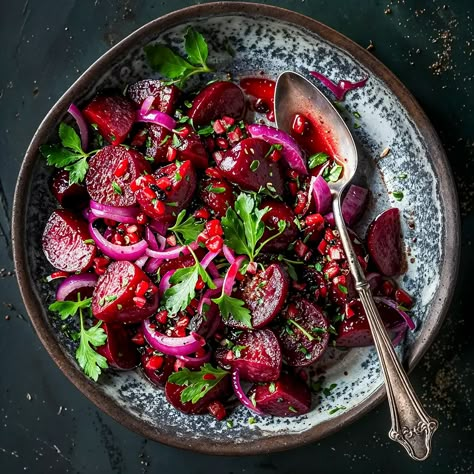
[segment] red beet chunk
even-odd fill
[[[311,394],[307,385],[299,379],[287,374],[283,374],[276,382],[263,384],[254,385],[249,392],[249,396],[255,395],[256,406],[266,414],[275,416],[288,417],[301,415],[309,412],[311,407]]]
[[[145,172],[149,173],[151,171],[149,163],[145,159],[140,153],[132,149],[127,149],[122,146],[106,146],[97,153],[89,162],[89,169],[86,176],[86,183],[89,194],[93,200],[103,204],[115,206],[130,206],[136,204],[136,199],[134,194],[130,188],[130,183]],[[122,176],[116,176],[115,172],[125,159],[128,163],[126,171]]]
[[[152,109],[171,115],[173,114],[175,105],[180,95],[180,90],[174,85],[165,85],[159,80],[146,79],[137,82],[129,86],[127,90],[127,95],[139,108],[145,99],[150,96],[156,97],[155,98],[152,105]]]
[[[273,199],[268,199],[261,202],[260,209],[267,207],[269,207],[269,211],[263,216],[262,220],[265,225],[265,231],[261,241],[265,241],[272,236],[278,233],[278,223],[283,221],[286,223],[286,227],[283,233],[271,241],[264,247],[264,251],[273,252],[285,251],[292,242],[297,238],[298,232],[295,222],[296,217],[292,209],[284,203]]]
[[[222,346],[218,347],[215,354],[217,362],[225,369],[239,369],[241,379],[253,382],[264,382],[277,380],[280,374],[282,359],[280,347],[277,339],[273,332],[267,329],[244,332],[234,341],[235,346],[240,346],[240,354],[237,355],[233,350]]]
[[[284,323],[279,329],[277,335],[282,349],[283,355],[288,365],[297,367],[310,365],[319,359],[323,354],[327,347],[329,339],[329,323],[321,310],[316,305],[305,299],[300,297],[293,300],[283,311],[282,315]]]
[[[244,282],[242,293],[242,298],[252,313],[252,326],[257,329],[267,325],[275,318],[283,306],[287,297],[289,285],[289,279],[286,270],[278,263],[269,265],[265,270],[262,270]]]
[[[88,228],[88,224],[70,211],[60,209],[53,212],[49,218],[43,234],[42,241],[43,252],[50,263],[58,270],[74,273],[75,272],[83,272],[91,266],[96,253],[96,246],[92,243],[85,243],[92,240]]]
[[[138,187],[136,191],[136,198],[145,213],[154,219],[164,222],[170,223],[174,221],[179,212],[187,206],[192,200],[197,183],[196,173],[190,161],[186,161],[178,167],[175,162],[160,168],[152,175],[144,177],[139,180]],[[168,189],[160,189],[160,178],[167,178],[170,184]]]
[[[231,185],[225,179],[209,179],[201,182],[201,187],[200,196],[203,201],[214,213],[218,218],[223,217],[226,213],[228,208],[233,206],[235,201],[235,197],[233,193]]]
[[[355,315],[342,321],[338,329],[338,335],[336,339],[337,346],[352,347],[361,347],[370,346],[374,344],[368,321],[361,303],[350,306],[356,313]],[[399,314],[396,309],[390,307],[382,303],[376,303],[380,315],[389,334],[392,339],[398,334],[406,328],[406,324],[404,320]]]
[[[258,138],[246,138],[222,155],[216,158],[217,164],[222,173],[229,181],[238,185],[244,190],[253,191],[258,191],[261,187],[265,188],[274,189],[278,195],[282,195],[284,188],[283,174],[280,167],[279,163],[272,162],[267,155],[269,152],[271,145],[264,141]]]
[[[156,310],[158,306],[157,288],[140,268],[128,261],[114,261],[108,267],[106,273],[99,278],[97,285],[94,291],[92,303],[92,311],[95,317],[106,322],[128,323],[132,323],[141,321],[152,315]],[[145,282],[148,286],[148,290],[144,297],[145,301],[138,299],[136,295],[137,287],[141,282]]]
[[[184,126],[189,130],[189,134],[185,137],[179,137],[178,139],[180,143],[176,148],[179,161],[183,161],[190,160],[194,167],[203,169],[208,167],[208,154],[199,136],[191,130],[189,126]]]
[[[175,357],[162,354],[154,350],[150,347],[146,347],[145,351],[141,357],[141,365],[146,376],[153,384],[163,389],[174,368]]]
[[[240,87],[233,83],[224,81],[217,81],[206,86],[196,97],[188,114],[193,120],[195,126],[207,125],[213,120],[222,118],[224,115],[239,120],[243,117],[245,110],[245,97],[243,92]]]
[[[155,124],[148,124],[148,136],[146,140],[146,155],[153,158],[155,164],[161,164],[167,162],[167,155],[168,147],[171,143],[171,135],[169,131],[163,127],[159,125]]]
[[[183,403],[180,398],[182,393],[186,386],[182,386],[169,382],[166,383],[165,388],[165,394],[169,403],[178,410],[187,414],[200,414],[207,413],[207,408],[210,402],[219,399],[223,399],[230,395],[231,391],[230,376],[226,375],[221,380],[216,386],[209,390],[206,395],[195,403],[189,402]]]
[[[97,352],[105,357],[109,365],[114,368],[124,370],[129,370],[135,368],[139,362],[139,358],[137,348],[130,339],[127,331],[123,325],[118,325],[103,323],[101,327],[103,328],[107,335],[107,339],[105,344],[97,348]]]
[[[401,273],[403,260],[400,233],[401,232],[399,210],[396,208],[391,208],[378,216],[371,224],[368,230],[367,239],[368,251],[375,264],[381,273],[387,276],[393,276]]]
[[[76,183],[70,185],[69,176],[69,171],[63,170],[59,170],[54,177],[51,185],[52,191],[61,206],[76,210],[80,210],[87,206],[89,198],[86,187],[82,184]]]
[[[274,97],[275,87],[276,83],[272,80],[264,78],[252,77],[243,78],[240,82],[240,85],[245,92],[246,93],[251,96],[268,101],[268,102],[273,101]]]
[[[136,119],[136,110],[134,104],[128,99],[120,95],[98,95],[91,101],[83,111],[85,118],[92,124],[97,125],[99,131],[103,137],[113,145],[118,145],[124,142],[130,132],[133,125]]]

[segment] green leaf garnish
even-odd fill
[[[326,153],[324,153],[320,152],[313,155],[308,158],[308,165],[310,169],[313,169],[318,166],[328,161],[329,157]]]
[[[122,188],[120,186],[116,181],[113,181],[112,184],[111,183],[113,189],[116,194],[121,195],[123,194]]]
[[[59,313],[62,320],[66,319],[77,314],[80,308],[81,309],[89,308],[91,305],[92,298],[87,298],[87,299],[75,301],[56,301],[49,306],[49,310]]]
[[[207,60],[208,56],[208,46],[202,34],[198,32],[191,27],[189,27],[185,35],[185,49],[189,59],[193,64],[199,64],[203,66],[206,65]]]
[[[223,319],[228,320],[231,315],[236,321],[243,323],[246,327],[252,328],[251,319],[251,313],[249,309],[244,306],[245,302],[240,299],[232,297],[222,292],[221,297],[211,300],[215,303],[218,304],[221,315]]]
[[[401,191],[394,191],[392,194],[394,198],[398,201],[401,201],[403,199],[404,195],[405,194]]]
[[[328,176],[324,176],[324,179],[329,182],[337,182],[339,179],[343,170],[343,167],[339,165],[334,165],[329,171],[327,175]]]
[[[195,241],[204,228],[204,224],[198,221],[191,215],[185,220],[184,220],[187,211],[183,210],[177,216],[175,224],[167,230],[172,231],[180,241],[182,240],[185,244],[189,244]]]

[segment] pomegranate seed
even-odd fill
[[[298,192],[298,188],[297,183],[293,182],[289,182],[288,185],[288,186],[290,193],[293,197],[296,196],[297,192]]]
[[[227,414],[224,405],[219,400],[215,400],[209,404],[208,409],[209,413],[218,421],[222,421],[226,416]]]
[[[304,116],[300,114],[296,114],[293,121],[292,128],[293,131],[301,136],[304,132],[307,124],[305,117]]]
[[[401,289],[397,289],[395,292],[395,299],[398,304],[406,307],[409,308],[413,305],[413,302],[411,296]]]
[[[321,241],[318,246],[317,249],[321,255],[324,255],[328,244],[327,243],[325,240],[321,240]]]
[[[130,188],[132,192],[135,192],[139,190],[140,188],[140,181],[139,183],[140,178],[140,177],[130,183]]]
[[[99,276],[104,275],[106,272],[106,268],[102,267],[96,267],[95,269],[94,267],[94,272]]]
[[[225,131],[225,129],[221,121],[220,120],[216,120],[213,125],[214,132],[217,134],[223,134]]]
[[[125,159],[121,160],[114,172],[114,175],[117,177],[122,177],[127,171],[129,163],[128,164],[128,159]]]
[[[50,282],[56,279],[63,278],[67,278],[69,275],[69,273],[64,271],[58,271],[53,273],[47,277],[47,281]],[[95,260],[97,259],[94,259],[94,266],[95,264]]]
[[[210,213],[207,209],[203,208],[199,208],[201,209],[196,210],[194,214],[195,219],[196,218],[207,219],[210,217]]]
[[[205,243],[209,238],[209,237],[206,231],[204,231],[200,233],[197,238],[198,243]]]
[[[169,146],[167,151],[166,158],[168,162],[171,162],[175,160],[177,155],[177,150]]]
[[[162,310],[158,312],[155,317],[157,321],[161,324],[166,324],[166,323],[168,319],[168,311],[166,310]]]
[[[331,260],[342,260],[344,257],[344,253],[343,255],[342,249],[336,246],[332,246],[331,248],[330,246],[327,252]]]
[[[147,369],[152,370],[158,370],[163,366],[164,360],[163,356],[158,355],[154,355],[147,361],[145,365]]]
[[[144,335],[141,333],[137,333],[131,340],[133,343],[139,346],[143,346],[145,343]]]
[[[345,306],[345,315],[348,319],[354,316],[355,315],[355,311],[352,309],[351,304],[352,303],[346,303]]]
[[[223,230],[221,224],[221,222],[217,219],[212,219],[206,223],[206,230],[209,236],[212,237],[218,235],[218,236],[222,236],[223,234]]]
[[[207,240],[206,245],[207,249],[212,252],[217,252],[221,250],[224,242],[221,236],[217,235],[214,235]]]
[[[219,148],[226,150],[229,148],[229,142],[224,138],[220,137],[216,139],[216,143]]]
[[[156,194],[153,190],[148,187],[144,187],[146,188],[143,188],[143,194],[144,194],[146,198],[151,199],[149,200],[155,199],[157,198]]]
[[[152,284],[151,285],[148,290],[150,295],[153,295],[157,293],[158,291],[158,287]]]
[[[134,298],[133,296],[133,301],[138,308],[142,308],[144,307],[146,303],[146,299],[143,297],[135,296]]]
[[[295,319],[299,314],[298,308],[297,308],[295,304],[292,303],[288,305],[288,308],[286,314],[287,319]]]
[[[156,180],[156,184],[158,187],[160,189],[164,191],[169,190],[167,189],[171,188],[172,184],[170,179],[166,177],[161,177]]]
[[[175,326],[175,328],[186,328],[188,325],[190,321],[190,318],[187,316],[182,315],[178,320]]]
[[[335,277],[340,274],[340,269],[339,265],[335,262],[328,262],[323,269],[323,273],[326,275],[329,280],[331,280]]]
[[[287,177],[296,181],[299,176],[298,172],[292,169],[287,169],[286,174]]]
[[[227,116],[223,116],[221,122],[223,122],[226,127],[227,128],[231,127],[235,122],[235,119],[231,117]]]
[[[195,289],[198,290],[202,290],[204,288],[205,284],[201,276],[199,276],[198,280],[195,286]]]
[[[178,129],[175,133],[179,136],[183,138],[185,138],[190,134],[190,130],[186,125],[179,130]]]
[[[319,290],[320,290],[320,294],[321,298],[326,298],[327,294],[327,287],[325,286],[321,286]]]
[[[144,281],[142,281],[138,283],[135,291],[135,295],[139,297],[144,297],[149,288],[149,283],[143,280]]]
[[[328,242],[329,242],[335,239],[335,236],[332,230],[333,229],[327,229],[325,230],[324,239]]]
[[[219,332],[216,332],[214,335],[214,339],[219,342],[220,341],[224,338],[223,334]]]
[[[236,130],[230,132],[228,132],[227,137],[230,144],[235,144],[240,140],[240,136],[239,135],[236,131],[237,130],[241,130],[240,129],[236,129]]]
[[[123,236],[118,233],[115,233],[112,238],[111,241],[112,244],[117,245],[125,245],[125,240]]]
[[[214,375],[210,373],[203,375],[203,380],[214,380],[216,379],[215,375]]]
[[[139,234],[127,234],[127,236],[125,238],[126,242],[128,239],[128,244],[130,245],[137,244],[135,243],[139,242],[140,238],[138,235]]]
[[[247,267],[247,273],[255,275],[257,271],[257,263],[253,261],[251,263],[250,261]],[[240,272],[236,273],[239,274],[239,273]]]
[[[220,171],[216,168],[214,168],[210,167],[205,170],[205,174],[210,177],[213,178],[222,178],[222,175]]]
[[[243,281],[245,279],[245,275],[243,275],[239,272],[237,272],[235,279],[238,281]],[[248,271],[248,267],[247,270],[247,272],[250,273],[252,273]],[[251,268],[252,270],[252,267]],[[256,271],[255,272],[256,274]]]
[[[141,225],[145,225],[148,221],[148,217],[145,213],[141,212],[137,215],[137,223]]]
[[[300,214],[304,212],[306,207],[307,201],[307,197],[306,193],[302,191],[298,191],[297,194],[296,199],[297,197],[297,203],[294,210],[296,214]]]
[[[182,327],[176,327],[174,331],[176,337],[182,337],[186,336],[186,328]]]
[[[173,234],[166,238],[166,241],[169,246],[176,246],[177,243],[176,236]]]
[[[195,354],[197,358],[205,356],[207,352],[203,347],[202,347],[198,349]]]
[[[293,281],[292,283],[292,287],[296,290],[299,291],[303,291],[306,287],[306,283]]]
[[[188,305],[186,309],[186,313],[192,316],[196,313],[195,309],[189,305]]]
[[[138,230],[138,229],[137,225],[133,224],[126,226],[126,233],[129,234],[133,234],[137,232]]]
[[[190,303],[190,306],[195,309],[197,309],[199,305],[199,301],[195,298],[193,298]]]
[[[269,111],[266,115],[268,120],[272,122],[273,122],[275,118],[275,114],[273,106],[273,100],[272,103],[272,110]]]
[[[297,256],[301,258],[303,258],[309,250],[309,247],[300,240],[298,240],[295,245],[294,250]]]
[[[346,280],[346,276],[344,275],[340,275],[333,278],[333,284],[337,286],[337,285],[341,285],[346,286],[347,282]]]
[[[305,218],[305,221],[306,225],[310,226],[314,226],[318,228],[322,228],[324,225],[324,217],[320,214],[317,213],[309,215]]]
[[[269,157],[272,162],[276,162],[280,160],[282,155],[281,156],[281,152],[278,150],[273,150],[270,155]]]
[[[165,204],[161,201],[159,200],[158,199],[154,205],[154,208],[159,215],[163,215],[165,212]]]
[[[180,369],[185,367],[185,363],[184,361],[180,359],[176,359],[174,365],[174,371],[176,372],[180,370]]]
[[[182,178],[183,177],[187,176],[192,166],[191,163],[191,161],[185,161],[185,162],[181,164],[178,171]]]
[[[386,296],[392,296],[395,289],[393,283],[389,280],[385,280],[382,284],[382,293]]]

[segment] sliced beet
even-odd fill
[[[180,95],[180,90],[174,85],[164,85],[161,80],[146,79],[137,82],[131,85],[127,89],[127,95],[139,108],[145,99],[150,96],[156,97],[155,98],[152,105],[152,109],[171,115],[173,114],[175,105]]]
[[[277,339],[274,333],[268,329],[247,332],[243,332],[232,342],[241,349],[237,352],[222,346],[220,346],[216,349],[215,356],[218,363],[225,369],[239,369],[241,379],[253,382],[264,382],[277,380],[280,374],[282,359],[280,347]]]
[[[175,361],[175,357],[161,354],[150,347],[146,347],[145,351],[141,357],[141,366],[147,378],[155,385],[163,389],[169,377],[173,373]],[[162,358],[162,365],[158,368],[156,368],[156,360],[151,359],[157,356]]]
[[[255,399],[256,407],[266,414],[276,416],[287,417],[298,416],[309,412],[311,407],[311,393],[307,385],[299,379],[293,376],[286,374],[282,374],[280,378],[275,382],[255,385],[250,389],[248,395]]]
[[[98,95],[89,103],[83,111],[85,118],[92,124],[97,125],[98,130],[104,138],[113,145],[118,145],[124,142],[130,132],[133,125],[136,119],[136,108],[132,101],[127,98],[117,94],[115,95]]]
[[[145,213],[154,219],[164,223],[170,223],[174,221],[181,210],[185,208],[192,200],[197,183],[196,171],[190,161],[186,161],[179,165],[172,163],[159,169],[152,175],[144,177],[137,186],[138,188],[135,193],[138,202]],[[159,183],[160,178],[167,178],[170,184],[168,188],[164,190],[160,188]]]
[[[207,413],[207,408],[210,402],[219,399],[223,399],[230,395],[231,391],[230,376],[226,375],[221,380],[221,381],[207,392],[206,395],[195,403],[189,402],[183,403],[180,397],[186,386],[172,383],[168,381],[165,386],[165,394],[169,403],[178,410],[187,414],[200,414]]]
[[[278,222],[286,222],[286,227],[282,234],[272,240],[264,246],[264,251],[273,252],[285,251],[288,247],[297,237],[298,233],[298,229],[295,223],[296,216],[291,208],[283,202],[272,199],[266,199],[260,204],[260,209],[267,207],[269,207],[269,211],[263,216],[262,220],[265,225],[265,231],[261,241],[265,241],[272,236],[278,233]]]
[[[89,162],[89,169],[86,176],[86,183],[89,194],[94,201],[104,204],[115,206],[130,206],[136,204],[136,199],[134,194],[130,188],[130,183],[142,174],[151,172],[150,165],[140,153],[132,149],[128,149],[122,146],[106,146],[99,151]],[[124,160],[128,163],[125,173],[120,176],[116,176],[115,172]]]
[[[352,305],[351,308],[357,313],[353,316],[345,319],[340,324],[338,328],[338,335],[336,339],[336,345],[346,347],[361,347],[370,346],[374,344],[369,324],[362,305],[358,301],[359,305]],[[390,307],[380,302],[376,303],[380,315],[389,334],[392,339],[403,330],[406,328],[405,320],[400,316],[396,309]]]
[[[224,115],[239,120],[243,117],[245,110],[245,97],[243,92],[240,87],[233,83],[224,81],[218,81],[212,83],[207,86],[197,95],[193,101],[192,107],[189,111],[188,116],[192,118],[195,126],[207,125],[213,120],[222,118]]]
[[[275,318],[285,303],[288,292],[289,284],[289,278],[285,269],[279,263],[273,263],[253,276],[245,280],[242,289],[242,298],[246,305],[250,310],[252,314],[252,326],[257,329],[267,325]]]
[[[99,278],[97,285],[94,291],[92,302],[92,312],[95,317],[106,322],[127,323],[132,323],[141,321],[152,315],[156,311],[158,304],[157,288],[143,271],[139,267],[132,263],[127,261],[114,261],[107,268],[106,273]],[[137,286],[140,282],[145,282],[148,286],[148,290],[145,296],[137,298],[136,292]]]
[[[328,346],[329,336],[329,322],[319,307],[302,297],[296,297],[282,312],[282,323],[277,332],[277,336],[280,343],[284,359],[288,365],[297,367],[310,365],[319,359],[323,354]]]
[[[58,270],[69,272],[83,272],[91,266],[96,253],[96,247],[91,239],[87,222],[71,212],[66,210],[58,209],[51,214],[45,227],[42,239],[42,246],[44,254],[50,263]]]
[[[225,179],[213,179],[215,178],[201,181],[200,197],[203,201],[214,213],[216,217],[222,217],[226,214],[228,207],[233,207],[235,200],[231,185]]]
[[[160,125],[154,124],[148,124],[148,134],[145,142],[146,146],[145,155],[154,159],[154,164],[162,164],[167,162],[167,155],[168,147],[171,143],[171,133],[166,129]]]
[[[267,155],[269,152],[271,145],[264,141],[258,138],[246,138],[225,153],[216,157],[217,164],[221,172],[229,181],[238,185],[245,190],[258,192],[260,188],[274,189],[278,195],[282,195],[284,188],[283,174],[278,162],[272,162]]]
[[[97,347],[97,352],[105,357],[109,365],[114,368],[124,370],[129,370],[135,368],[139,363],[139,355],[136,346],[131,340],[127,331],[122,324],[113,324],[103,323],[101,326],[107,335],[106,343],[103,346]]]
[[[206,149],[203,144],[200,137],[187,125],[183,126],[188,130],[188,134],[184,137],[178,137],[179,143],[176,147],[178,158],[181,161],[189,160],[195,168],[203,169],[208,167],[208,155]]]
[[[69,171],[63,170],[59,170],[55,175],[52,181],[51,187],[53,194],[56,198],[61,206],[75,210],[79,210],[84,208],[88,205],[89,197],[86,187],[82,184],[76,183],[71,184],[69,178]]]
[[[370,256],[381,273],[387,276],[393,276],[401,273],[403,260],[402,254],[400,217],[398,208],[392,208],[377,216],[369,227],[367,234],[367,245]]]

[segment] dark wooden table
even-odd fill
[[[338,30],[363,46],[373,45],[373,52],[401,79],[417,98],[438,130],[455,173],[463,217],[462,256],[461,271],[453,304],[438,339],[413,373],[412,380],[430,412],[440,420],[442,426],[435,436],[433,457],[424,463],[411,462],[399,446],[388,440],[389,414],[385,403],[353,425],[321,442],[284,453],[243,458],[218,458],[181,451],[148,441],[128,431],[95,408],[60,372],[41,345],[25,313],[15,279],[11,253],[10,220],[15,182],[25,149],[41,119],[66,88],[98,57],[112,45],[144,23],[167,12],[199,2],[180,0],[161,2],[149,0],[25,0],[16,2],[1,0],[0,5],[0,259],[0,364],[0,472],[7,474],[23,472],[44,473],[50,472],[179,473],[198,474],[211,472],[260,474],[308,472],[357,473],[473,473],[473,416],[474,358],[472,297],[474,253],[471,243],[474,234],[473,77],[473,24],[474,6],[471,0],[431,1],[341,0],[274,0],[275,4],[304,13]]]

